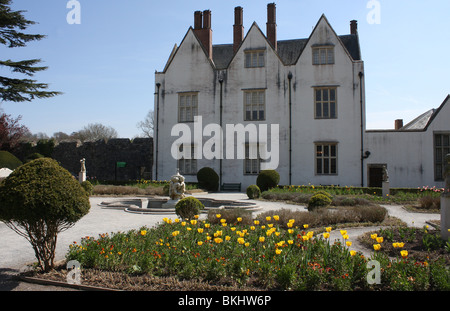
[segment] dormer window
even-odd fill
[[[245,52],[245,67],[247,68],[251,68],[264,67],[265,65],[265,51],[263,50],[248,50],[246,51]]]
[[[314,46],[312,51],[313,59],[313,65],[317,65],[334,64],[335,60],[334,55],[334,46]]]

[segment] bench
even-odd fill
[[[221,187],[221,190],[224,191],[236,191],[240,192],[241,190],[241,183],[223,183]]]

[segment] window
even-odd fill
[[[435,158],[434,162],[435,170],[435,181],[444,181],[445,163],[445,156],[450,153],[450,134],[435,134],[434,139],[434,147],[435,151],[434,154]]]
[[[259,155],[258,152],[258,144],[246,144],[245,147],[245,151],[244,170],[244,174],[259,174],[260,170],[260,164],[261,160]]]
[[[180,174],[189,175],[193,175],[197,174],[197,159],[195,159],[195,146],[193,145],[186,145],[186,148],[190,148],[191,152],[190,159],[188,159],[182,158],[178,160],[178,166]],[[184,144],[180,145],[179,150],[182,155],[183,152]]]
[[[316,153],[315,157],[316,161],[316,175],[330,175],[337,174],[337,143],[315,143]]]
[[[328,47],[313,47],[313,65],[315,65],[334,64],[335,60],[334,59],[334,47],[330,47],[326,46]]]
[[[245,54],[245,67],[247,68],[264,67],[265,65],[265,52],[262,50],[253,50],[251,51],[246,51]]]
[[[248,91],[244,91],[244,121],[252,121],[265,120],[265,90],[250,90]]]
[[[178,118],[179,122],[193,122],[194,120],[194,116],[197,116],[198,112],[198,95],[195,91],[195,93],[180,93],[179,96],[179,111]]]
[[[337,117],[337,87],[323,87],[314,89],[315,95],[315,118],[320,119],[329,119]]]

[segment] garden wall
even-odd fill
[[[79,142],[60,142],[53,150],[52,157],[59,162],[65,168],[75,176],[78,176],[81,167],[80,160],[86,158],[86,173],[88,180],[92,178],[99,180],[118,181],[136,180],[142,178],[147,179],[151,179],[152,174],[153,152],[153,138],[136,138],[132,141],[129,139],[117,139],[101,140],[93,142],[85,142],[82,144]]]

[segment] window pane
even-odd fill
[[[443,135],[437,134],[435,136],[435,142],[436,146],[440,146],[442,145],[441,136]]]
[[[336,157],[336,145],[331,145],[330,147],[331,151],[330,153],[332,157]]]
[[[335,101],[336,99],[336,90],[334,89],[330,89],[330,101]]]
[[[320,103],[316,103],[316,117],[320,117],[318,118],[322,117],[322,104]]]
[[[329,116],[328,111],[328,103],[324,103],[323,106],[323,115],[321,115],[325,118]]]
[[[258,56],[258,64],[260,67],[264,67],[264,52],[260,52]]]
[[[334,49],[330,48],[328,49],[327,50],[327,57],[328,55],[327,63],[330,64],[334,64]]]
[[[248,53],[246,54],[245,55],[245,67],[250,67],[251,65],[251,55],[252,54]]]
[[[317,157],[321,157],[322,155],[322,147],[321,145],[317,145],[316,148],[316,155]]]
[[[321,96],[322,92],[319,88],[319,90],[316,90],[316,101],[321,101]]]
[[[330,116],[331,118],[335,118],[336,117],[336,113],[335,104],[334,102],[330,102]]]
[[[330,173],[332,174],[336,174],[337,173],[336,164],[336,159],[334,158],[332,159],[331,160],[331,169]]]
[[[328,89],[324,89],[323,92],[323,101],[328,101],[329,90]]]
[[[317,174],[322,174],[322,161],[321,159],[317,159],[316,162],[316,168]]]
[[[257,114],[257,110],[253,111],[252,112],[252,120],[257,120],[258,119]]]
[[[442,145],[445,146],[450,146],[449,141],[449,139],[450,135],[442,135],[443,141]]]
[[[330,146],[326,145],[324,146],[323,147],[324,152],[323,155],[324,157],[328,157],[329,155],[329,147]]]
[[[328,158],[324,158],[323,161],[323,172],[324,174],[328,174],[330,173],[329,168],[329,160]]]
[[[317,49],[313,49],[313,64],[315,65],[319,64],[319,50]]]
[[[259,120],[264,120],[265,118],[264,114],[264,110],[260,110],[259,113]]]
[[[324,49],[320,49],[320,64],[326,64],[326,50]]]

